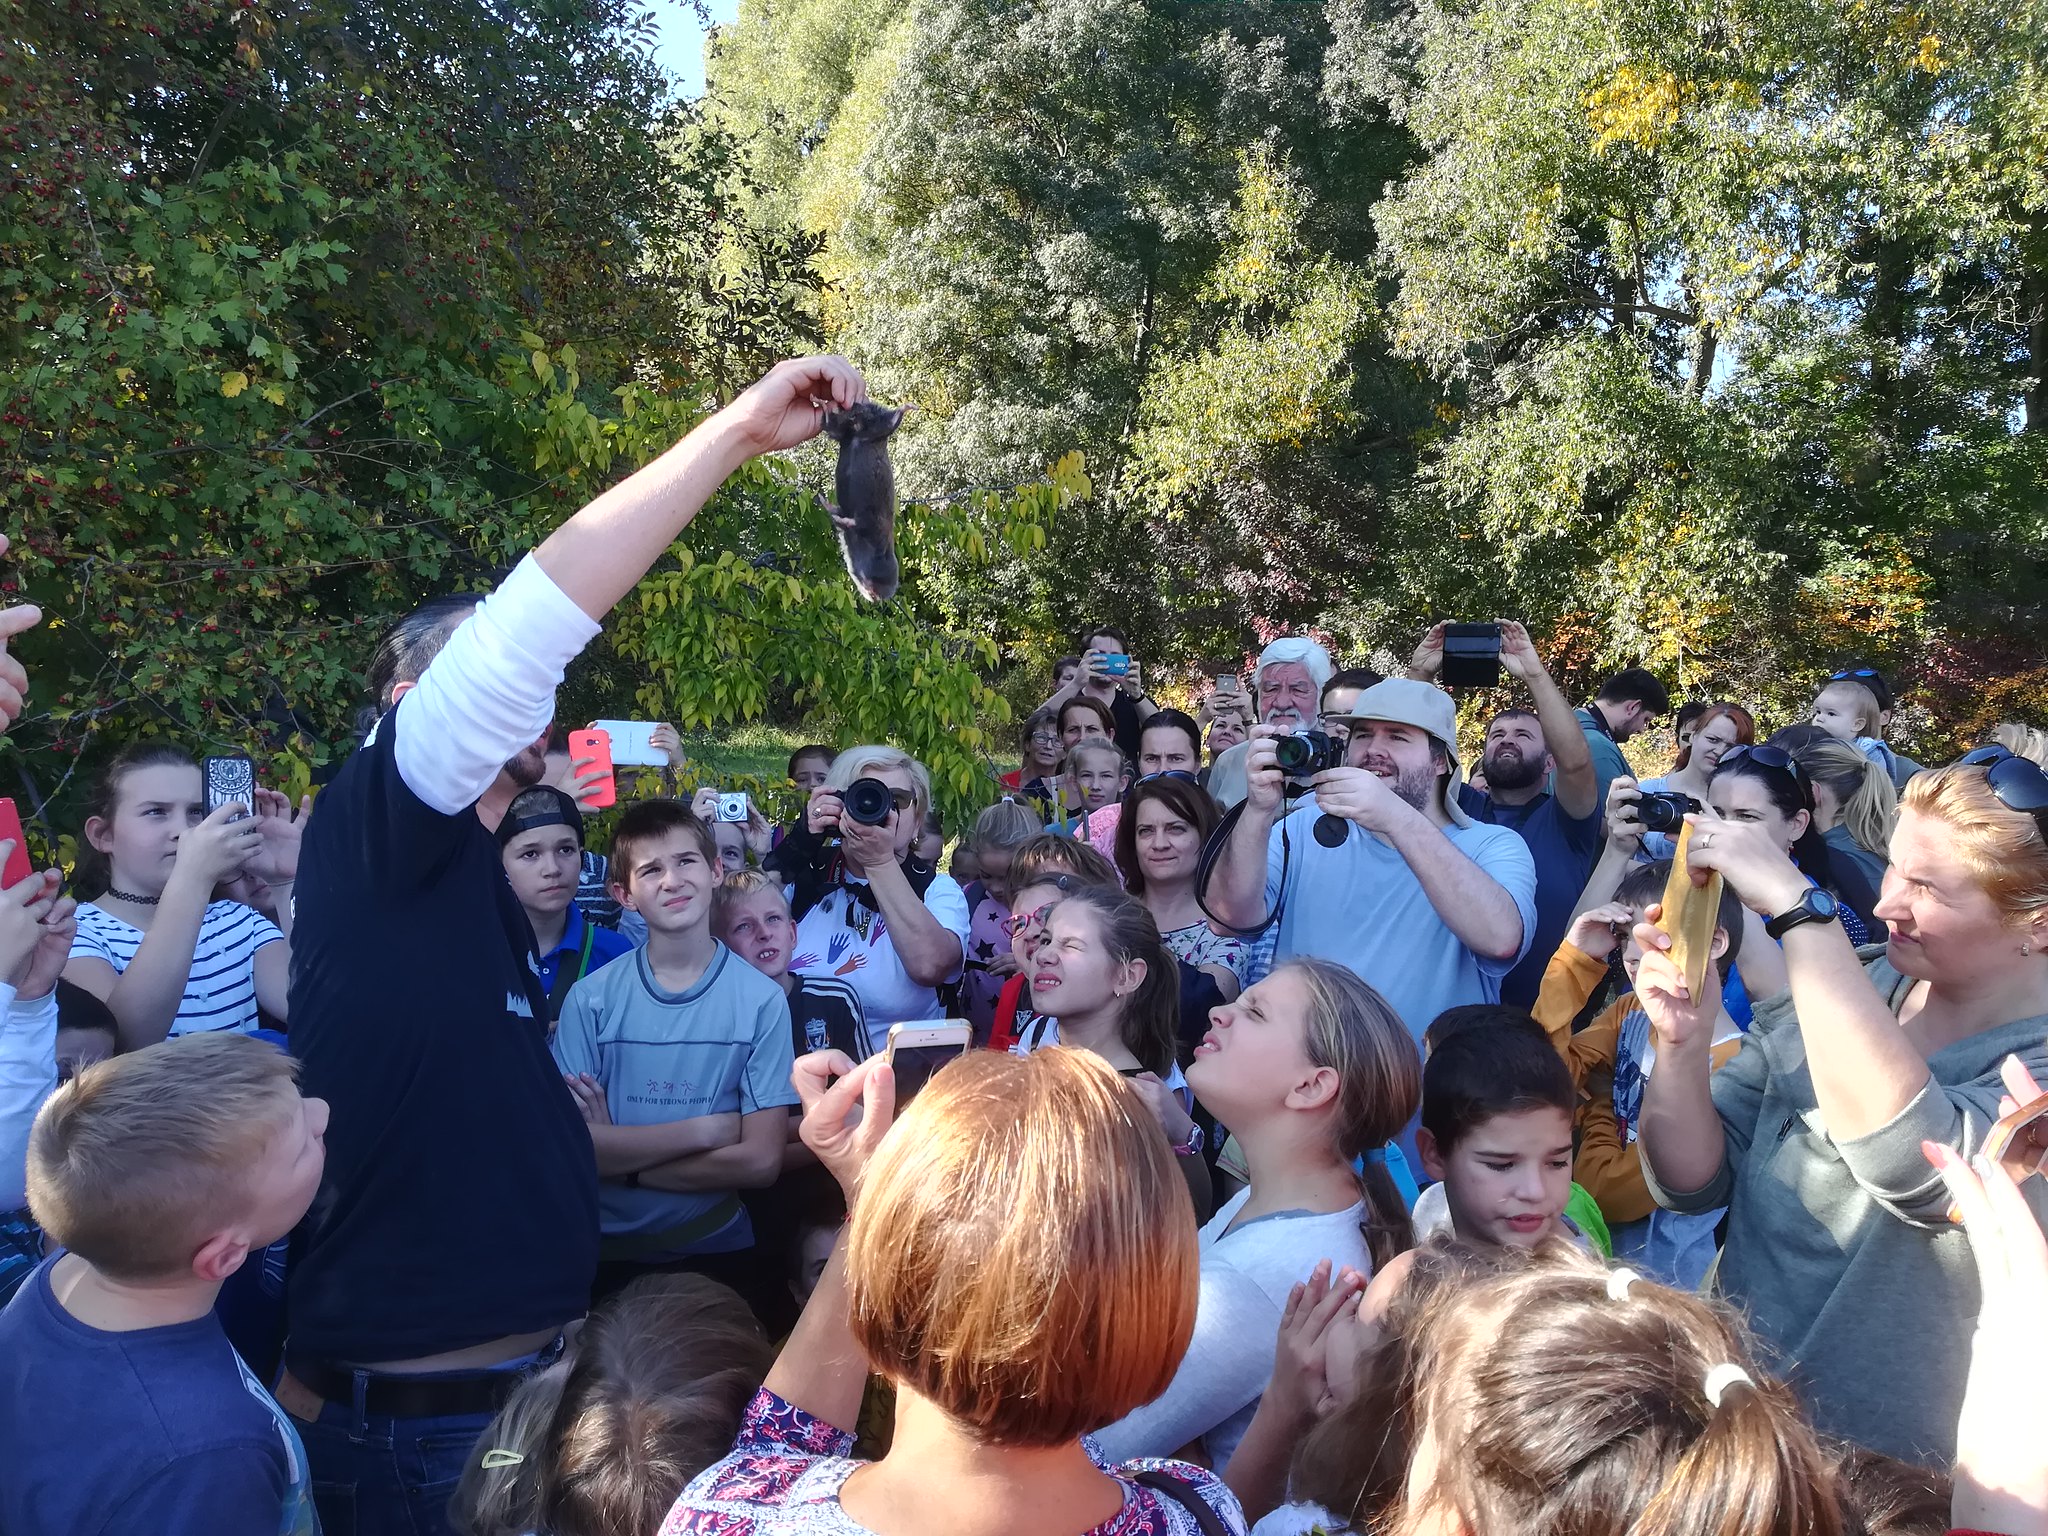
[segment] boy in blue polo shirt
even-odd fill
[[[770,1186],[781,1172],[789,1109],[798,1102],[790,1083],[793,1060],[788,1005],[780,987],[718,942],[711,929],[712,895],[720,873],[710,830],[678,801],[662,799],[637,803],[620,816],[610,853],[616,895],[648,923],[647,945],[570,989],[552,1049],[589,1122],[600,1178],[601,1260],[595,1293],[608,1294],[644,1272],[684,1269],[710,1274],[749,1295],[758,1290],[751,1223],[737,1191]]]
[[[541,986],[547,1000],[550,1025],[558,1017],[569,990],[581,979],[634,948],[630,938],[587,917],[576,904],[584,850],[583,817],[572,796],[545,783],[523,790],[513,799],[497,830],[505,873],[535,935]]]

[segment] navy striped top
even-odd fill
[[[253,972],[254,955],[263,947],[284,940],[276,925],[252,908],[237,902],[215,901],[206,908],[180,1008],[169,1030],[170,1037],[225,1030],[248,1033],[258,1026],[258,1013]],[[103,959],[119,975],[130,965],[145,936],[144,931],[88,902],[77,909],[78,926],[69,957]]]

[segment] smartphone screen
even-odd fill
[[[900,1047],[891,1053],[891,1063],[895,1078],[895,1097],[899,1108],[918,1092],[937,1071],[963,1054],[963,1047],[954,1045]]]

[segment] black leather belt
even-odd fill
[[[399,1419],[465,1416],[495,1413],[529,1372],[519,1368],[502,1368],[423,1375],[371,1373],[365,1385],[364,1413]],[[329,1403],[354,1408],[356,1369],[347,1366],[288,1356],[285,1371],[314,1395]]]

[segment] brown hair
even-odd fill
[[[1616,887],[1614,901],[1639,909],[1662,902],[1673,864],[1671,859],[1632,864]],[[1738,962],[1745,931],[1742,903],[1735,891],[1724,883],[1716,917],[1716,927],[1727,936],[1725,947],[1715,961],[1716,973],[1724,984],[1730,971]]]
[[[1063,737],[1065,716],[1071,711],[1078,708],[1092,711],[1098,718],[1104,735],[1114,741],[1115,735],[1115,723],[1113,713],[1097,699],[1085,696],[1076,696],[1061,706],[1057,715],[1057,727]]]
[[[1179,1020],[1179,984],[1177,960],[1164,944],[1152,915],[1142,904],[1110,887],[1084,886],[1064,894],[1054,910],[1084,909],[1094,913],[1099,940],[1115,965],[1143,962],[1145,978],[1122,1002],[1119,1033],[1124,1045],[1145,1069],[1166,1077],[1175,1063]]]
[[[2037,817],[2007,808],[1987,786],[1988,767],[1956,765],[1917,774],[1909,781],[1900,809],[1942,821],[1949,829],[1949,844],[2011,925],[2025,925],[2048,911],[2048,836]]]
[[[122,784],[130,773],[154,767],[179,767],[199,772],[199,764],[184,750],[165,741],[143,741],[124,747],[102,770],[85,805],[85,819],[81,827],[95,819],[111,825],[119,808]],[[78,841],[71,882],[80,900],[90,900],[105,893],[111,883],[111,865],[109,856],[92,845],[89,829]]]
[[[1114,840],[1115,863],[1122,876],[1124,887],[1133,897],[1143,895],[1144,882],[1136,844],[1138,809],[1148,801],[1158,801],[1195,830],[1200,842],[1206,844],[1221,818],[1214,801],[1200,785],[1187,779],[1155,777],[1140,781],[1127,793]]]
[[[1422,1063],[1414,1041],[1402,1019],[1378,991],[1344,965],[1320,959],[1297,957],[1281,963],[1272,974],[1286,973],[1300,979],[1309,997],[1304,1030],[1304,1047],[1311,1064],[1338,1073],[1339,1094],[1335,1124],[1336,1154],[1348,1163],[1396,1138],[1415,1114],[1420,1103]],[[1362,1227],[1376,1272],[1414,1244],[1413,1228],[1406,1203],[1384,1162],[1366,1161],[1359,1176],[1367,1212]]]
[[[1704,707],[1694,723],[1692,736],[1678,755],[1673,767],[1674,772],[1686,768],[1690,761],[1693,741],[1697,739],[1699,732],[1718,719],[1727,718],[1735,723],[1738,745],[1752,745],[1756,739],[1754,717],[1745,707],[1729,702],[1715,702]]]
[[[1360,1373],[1366,1389],[1310,1436],[1297,1469],[1296,1493],[1350,1514],[1355,1529],[1384,1529],[1413,1514],[1402,1488],[1409,1453],[1427,1426],[1438,1451],[1436,1479],[1423,1498],[1449,1506],[1466,1530],[1547,1536],[1846,1536],[1831,1464],[1789,1390],[1763,1373],[1734,1314],[1695,1296],[1636,1278],[1619,1301],[1610,1296],[1608,1270],[1564,1241],[1553,1239],[1528,1256],[1501,1254],[1491,1277],[1470,1267],[1424,1283],[1415,1302],[1390,1314],[1388,1333]],[[1707,1394],[1708,1374],[1726,1363],[1748,1378],[1723,1387],[1718,1405]]]
[[[455,1495],[454,1521],[473,1536],[505,1536],[544,1529],[552,1536],[598,1536],[654,1529],[692,1477],[728,1454],[744,1413],[773,1361],[773,1348],[743,1301],[726,1287],[696,1275],[655,1275],[636,1280],[590,1315],[567,1368],[543,1373],[521,1384],[480,1440]],[[482,1458],[495,1450],[519,1459],[485,1466]]]
[[[1089,844],[1071,836],[1055,833],[1043,833],[1022,843],[1013,854],[1009,881],[1014,892],[1063,874],[1071,880],[1112,890],[1119,885],[1116,870],[1102,854]]]
[[[1051,1047],[1023,1058],[995,1052],[968,1052],[935,1075],[886,1136],[865,1175],[852,1215],[847,1250],[850,1324],[855,1340],[876,1372],[922,1395],[982,1443],[1027,1447],[1061,1446],[1157,1397],[1170,1383],[1192,1336],[1200,1277],[1195,1222],[1183,1179],[1150,1111],[1118,1074],[1091,1053]]]
[[[1849,1536],[1944,1536],[1951,1530],[1952,1486],[1950,1475],[1843,1442],[1830,1447],[1835,1463],[1836,1490]]]
[[[26,1154],[29,1209],[51,1238],[112,1278],[133,1281],[161,1279],[186,1272],[198,1247],[241,1214],[251,1176],[297,1101],[296,1063],[265,1041],[228,1031],[176,1038],[87,1066],[52,1094],[35,1118]]]
[[[693,813],[688,805],[673,798],[656,798],[637,802],[627,807],[615,824],[609,848],[609,880],[621,890],[631,890],[632,866],[645,848],[677,830],[687,831],[695,840],[705,860],[715,869],[720,861],[713,829]]]

